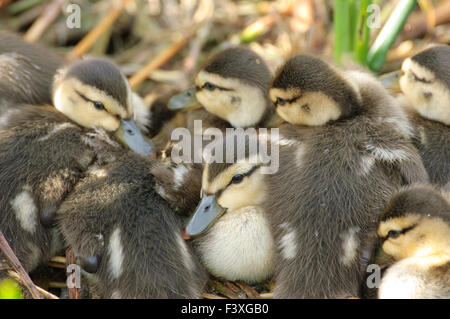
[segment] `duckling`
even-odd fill
[[[410,120],[416,130],[413,142],[418,149],[428,173],[430,177],[430,181],[442,187],[446,185],[450,189],[450,74],[450,47],[446,45],[436,45],[404,61],[402,68],[403,74],[400,79],[400,86],[408,102],[405,106],[410,116]]]
[[[52,227],[57,208],[88,168],[96,162],[101,163],[113,160],[116,151],[121,149],[120,145],[109,137],[103,130],[88,130],[80,127],[49,105],[38,106],[34,105],[20,105],[8,110],[0,120],[0,191],[2,195],[0,199],[0,228],[26,270],[30,271],[53,255],[60,248],[58,235]],[[8,265],[0,260],[0,269],[7,269]],[[6,121],[2,121],[6,116],[8,117]]]
[[[127,81],[116,65],[104,59],[87,59],[64,64],[62,58],[43,47],[25,42],[19,36],[5,32],[0,32],[0,64],[5,71],[0,76],[0,115],[10,108],[22,104],[53,104],[55,108],[79,125],[89,128],[97,127],[116,134],[116,138],[126,146],[139,153],[149,155],[153,153],[153,149],[150,143],[144,139],[133,119],[132,93]]]
[[[220,51],[211,57],[197,75],[195,79],[195,87],[172,98],[169,103],[169,109],[193,109],[192,120],[188,120],[188,126],[193,119],[205,121],[204,128],[213,127],[223,129],[227,127],[244,128],[262,126],[269,120],[274,110],[273,105],[267,95],[272,75],[263,59],[251,50],[241,47],[234,47]],[[202,105],[206,111],[197,109]]]
[[[0,202],[1,215],[0,227],[26,269],[30,271],[52,253],[50,245],[53,229],[46,229],[53,226],[55,214],[59,205],[85,171],[93,164],[113,161],[119,145],[110,135],[114,132],[115,137],[135,151],[147,155],[153,152],[151,145],[144,139],[132,120],[131,92],[125,78],[116,66],[108,61],[100,59],[88,59],[59,67],[54,77],[53,84],[53,106],[45,104],[46,99],[40,100],[45,90],[37,84],[41,81],[32,68],[45,68],[45,64],[40,64],[35,61],[40,55],[33,55],[33,50],[24,50],[17,53],[22,59],[8,60],[8,74],[14,75],[0,81],[0,90],[3,94],[0,109],[0,148],[3,152],[0,156],[0,189],[3,195]],[[10,86],[20,85],[22,80],[33,86],[38,85],[30,100],[34,105],[24,103],[25,91],[22,96],[12,89],[10,95],[9,90]],[[15,39],[16,48],[30,46]],[[42,75],[48,79],[53,69],[47,69]]]
[[[239,162],[235,167],[229,164],[205,163],[202,176],[201,200],[186,226],[184,233],[186,239],[192,238],[193,245],[205,268],[215,276],[232,281],[238,280],[253,283],[261,282],[272,277],[275,265],[275,246],[268,219],[263,203],[267,196],[266,189],[263,179],[257,171],[257,166],[245,166],[238,157],[239,151],[234,156],[234,162]],[[232,173],[243,167],[248,167],[247,171],[234,177]],[[249,180],[251,187],[238,185],[244,178]],[[235,136],[229,136],[223,141],[230,141]],[[215,141],[215,143],[222,143],[222,141]]]
[[[433,187],[428,185],[416,185],[403,189],[393,196],[382,215],[378,228],[378,235],[383,241],[382,247],[385,253],[393,257],[396,261],[393,265],[389,267],[382,278],[379,290],[379,298],[407,298],[434,299],[441,298],[446,299],[450,298],[450,205],[448,193],[446,195]]]
[[[85,178],[80,181],[58,210],[59,228],[82,266],[89,272],[97,294],[103,298],[199,298],[207,278],[206,273],[188,244],[182,237],[182,219],[157,192],[163,188],[167,190],[168,185],[158,185],[152,172],[159,172],[159,178],[168,173],[165,164],[130,153],[126,153],[115,162],[91,170]],[[188,202],[171,204],[189,207]],[[172,192],[176,194],[176,184]]]
[[[200,233],[217,219],[221,206],[227,209],[232,198],[249,206],[258,202],[265,210],[275,242],[276,254],[274,298],[339,298],[358,295],[360,282],[365,272],[365,256],[376,240],[376,227],[377,217],[394,191],[403,184],[418,181],[427,181],[428,177],[418,154],[409,141],[410,128],[405,116],[380,84],[369,75],[358,71],[341,71],[320,59],[310,56],[300,55],[287,61],[274,80],[269,93],[279,115],[290,124],[281,125],[278,138],[271,138],[279,147],[279,170],[273,174],[261,174],[264,162],[253,164],[230,164],[210,163],[205,168],[202,185],[203,196],[198,208],[186,228],[187,233]]]

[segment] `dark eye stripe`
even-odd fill
[[[398,233],[394,238],[400,237],[399,236],[404,234],[411,230],[417,226],[416,224],[413,225],[407,228],[403,229],[399,231],[398,232]],[[389,231],[387,236],[383,239],[386,240],[392,236],[389,236]]]
[[[251,176],[260,166],[261,165],[256,165],[252,167],[248,172],[241,174],[244,178],[247,177]],[[233,178],[229,183],[225,188],[232,184],[233,180]]]
[[[295,102],[296,100],[300,98],[300,96],[296,96],[298,97],[295,97],[291,99],[286,99],[280,98],[278,97],[274,104],[275,104],[277,107],[279,103],[278,100],[279,99],[283,100],[283,104],[281,105],[286,105],[286,103],[290,103],[288,104]]]
[[[105,106],[100,102],[91,100],[81,93],[79,91],[75,90],[76,93],[83,99],[87,102],[93,103],[94,107],[99,110],[106,110]]]
[[[419,78],[415,73],[411,71],[412,74],[415,80],[419,82],[425,83],[429,83],[433,82],[431,80],[427,80],[423,78]]]
[[[216,89],[223,91],[234,91],[234,89],[226,88],[215,85],[214,85]],[[205,89],[206,88],[202,87],[196,85],[196,91],[200,91]]]
[[[91,100],[81,93],[79,91],[75,90],[76,93],[83,99],[87,102],[94,102]]]

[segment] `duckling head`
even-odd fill
[[[336,120],[348,118],[358,112],[360,105],[360,99],[357,88],[349,81],[348,81],[333,67],[322,60],[312,56],[304,55],[300,55],[289,59],[283,67],[278,72],[273,82],[269,92],[270,98],[275,105],[278,115],[288,122],[296,125],[317,126],[323,125]]]
[[[226,212],[243,210],[247,207],[252,206],[261,206],[264,201],[266,194],[266,188],[264,174],[260,173],[262,165],[253,160],[245,159],[232,164],[228,163],[207,163],[203,170],[202,181],[201,200],[186,227],[185,232],[188,237],[192,237],[197,236],[203,233]]]
[[[413,107],[419,114],[428,119],[441,122],[450,126],[450,46],[444,45],[437,45],[425,50],[418,54],[405,60],[402,65],[402,75],[400,79],[400,86],[402,91]]]
[[[169,108],[173,109],[190,108],[201,105],[209,112],[227,121],[234,127],[249,127],[257,125],[273,107],[267,95],[271,78],[271,73],[266,64],[260,56],[248,49],[240,47],[235,47],[220,51],[211,58],[207,62],[197,75],[195,79],[195,87],[173,98],[169,104]]]
[[[56,108],[76,123],[87,128],[101,128],[108,132],[114,132],[117,139],[134,151],[144,155],[149,155],[153,153],[153,146],[145,140],[133,119],[133,107],[131,90],[125,77],[113,63],[103,59],[89,59],[78,61],[59,71],[55,78],[53,88],[53,103]]]
[[[398,260],[413,257],[436,257],[443,256],[450,257],[450,205],[441,194],[430,186],[424,186],[420,185],[404,189],[397,193],[390,201],[381,217],[377,232],[379,237],[384,241],[382,245],[383,250],[389,255]]]

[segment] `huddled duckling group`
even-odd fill
[[[344,70],[318,57],[303,54],[291,58],[273,75],[262,58],[249,49],[238,47],[221,50],[210,58],[196,75],[193,87],[169,99],[164,96],[148,108],[130,88],[119,68],[105,59],[90,58],[68,63],[44,47],[25,43],[19,36],[2,32],[0,39],[0,229],[26,270],[30,272],[66,247],[71,248],[94,293],[103,298],[200,298],[209,274],[231,281],[239,280],[251,283],[274,280],[274,298],[335,298],[360,297],[369,264],[373,264],[380,249],[393,260],[384,273],[377,293],[379,298],[450,298],[450,292],[450,47],[434,46],[404,61],[400,83],[403,95],[394,98],[373,75],[361,70]],[[178,163],[168,155],[175,146],[167,139],[175,128],[183,126],[195,135],[194,123],[201,119],[203,129],[252,128],[279,127],[279,138],[257,137],[279,146],[279,168],[274,174],[263,174],[268,162],[252,161],[248,152],[241,158],[236,153],[232,163]],[[0,251],[0,279],[10,267]]]

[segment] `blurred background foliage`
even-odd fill
[[[66,56],[68,60],[82,56],[106,56],[116,62],[129,78],[131,86],[150,103],[159,95],[187,88],[198,69],[209,55],[219,49],[232,45],[246,45],[265,58],[274,73],[286,58],[298,53],[308,53],[317,54],[342,64],[357,62],[380,74],[398,70],[404,58],[414,54],[432,43],[450,44],[450,0],[280,0],[276,1],[248,0],[237,1],[227,0],[0,0],[0,29],[21,33],[27,41],[41,43]],[[48,269],[36,271],[31,277],[40,287],[54,292],[65,287],[65,262],[49,261]],[[21,298],[20,288],[13,280],[0,281],[0,298]],[[73,3],[80,9],[80,27],[70,28],[67,23],[74,18]],[[212,289],[227,297],[235,297],[236,293],[223,284]],[[256,292],[249,291],[246,295],[255,296]]]
[[[12,279],[5,279],[0,281],[0,299],[23,299],[22,293],[20,288],[16,281]]]
[[[353,60],[381,73],[398,69],[402,60],[432,42],[450,43],[450,0],[282,0],[276,1],[186,0],[0,0],[0,28],[22,33],[29,42],[39,42],[52,47],[63,55],[76,56],[80,53],[91,55],[106,55],[120,65],[124,73],[130,77],[152,64],[131,86],[150,100],[156,93],[161,94],[176,89],[186,88],[198,68],[209,54],[222,47],[239,44],[246,44],[264,57],[274,71],[287,57],[300,52],[308,52],[334,58],[338,63]],[[80,9],[80,28],[68,28],[66,24],[71,15],[69,4],[77,4]],[[80,48],[80,41],[97,26],[98,32],[92,46],[84,47],[74,55],[74,47]],[[106,20],[112,22],[111,26],[98,26]]]

